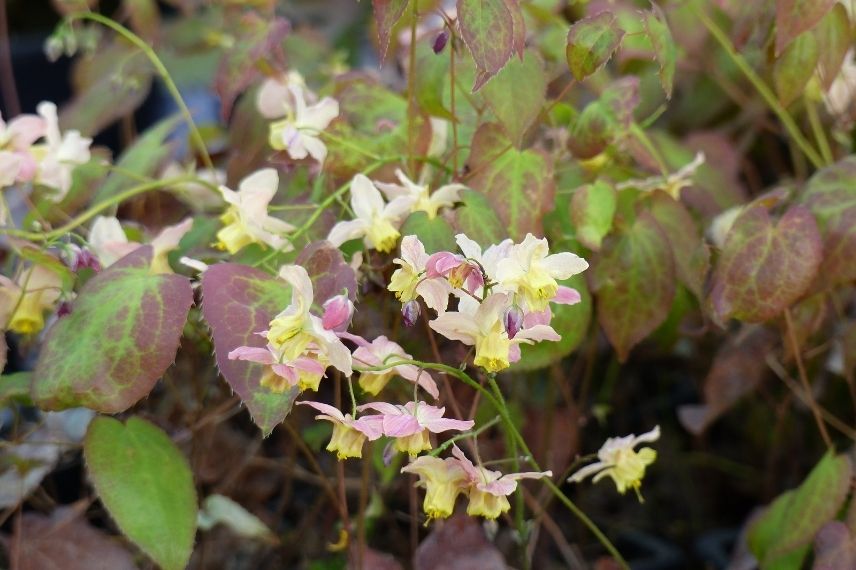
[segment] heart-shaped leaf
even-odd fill
[[[712,287],[709,299],[716,319],[721,323],[732,317],[749,322],[761,322],[771,319],[800,298],[808,289],[817,274],[822,254],[821,238],[815,221],[810,211],[802,206],[792,206],[775,225],[767,209],[760,203],[747,208],[733,223],[713,275]]]
[[[289,304],[291,296],[290,288],[287,283],[264,272],[245,265],[230,263],[223,263],[212,266],[202,275],[203,316],[211,327],[218,367],[226,380],[247,407],[254,421],[266,436],[287,416],[298,393],[297,387],[282,393],[276,393],[259,385],[265,369],[262,365],[251,362],[227,359],[229,352],[241,346],[265,347],[265,339],[256,333],[266,330],[271,319]]]
[[[567,36],[566,59],[572,73],[577,80],[581,81],[601,68],[611,57],[620,44],[625,32],[618,26],[615,15],[607,11],[603,11],[594,16],[581,19],[572,25]]]
[[[372,0],[375,21],[379,38],[379,47],[381,64],[385,60],[390,41],[390,36],[393,28],[403,14],[408,4],[408,0]]]
[[[538,117],[542,109],[546,94],[547,81],[542,60],[533,50],[527,50],[522,61],[513,58],[484,88],[483,92],[485,99],[509,138],[519,147],[527,130]]]
[[[125,410],[147,395],[174,360],[193,297],[192,289],[188,279],[179,275],[151,273],[152,247],[143,245],[94,277],[86,284],[73,304],[71,314],[58,320],[47,334],[34,375],[33,398],[42,409],[56,410],[82,405],[104,413],[117,413]]]
[[[352,301],[356,299],[357,287],[356,274],[354,270],[344,259],[342,252],[327,241],[322,240],[311,244],[304,249],[294,262],[304,267],[313,283],[314,303],[320,306],[331,297],[342,294],[345,290]]]
[[[454,231],[447,221],[441,217],[429,218],[426,212],[418,211],[409,215],[400,229],[402,236],[411,235],[416,235],[425,246],[426,251],[432,252],[456,250],[456,245],[454,237]]]
[[[197,519],[197,499],[191,471],[185,457],[164,432],[154,425],[140,418],[132,417],[124,424],[110,417],[98,417],[91,422],[84,443],[84,456],[88,472],[99,498],[124,534],[165,570],[179,570],[186,567],[192,551]]]
[[[509,6],[519,9],[516,3],[510,3],[503,0],[457,0],[457,15],[462,37],[473,58],[479,71],[472,92],[477,91],[507,63],[514,51],[516,43],[515,28],[515,19]]]
[[[654,218],[647,211],[639,214],[632,225],[621,229],[605,241],[591,273],[592,288],[596,295],[596,304],[599,320],[608,338],[622,361],[626,360],[630,350],[661,324],[669,314],[675,291],[675,273],[672,253],[667,237]]]
[[[778,57],[790,43],[801,34],[813,28],[836,3],[836,0],[776,0],[776,33],[775,52]]]

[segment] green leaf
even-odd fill
[[[500,220],[487,198],[481,193],[468,189],[461,192],[461,204],[455,211],[457,229],[478,243],[483,244],[496,244],[508,237],[506,228]]]
[[[521,360],[513,365],[513,371],[525,371],[542,369],[570,354],[576,349],[585,337],[591,320],[592,308],[592,300],[585,279],[582,275],[576,275],[559,283],[575,289],[580,293],[581,301],[573,305],[555,305],[551,306],[552,314],[551,326],[561,334],[561,340],[557,342],[542,342],[531,345],[523,345],[521,349]]]
[[[179,570],[186,567],[192,551],[197,519],[197,497],[190,468],[185,457],[164,432],[154,425],[137,417],[131,417],[126,424],[110,417],[97,417],[90,424],[84,443],[84,456],[89,476],[102,502],[123,533],[165,570]]]
[[[11,402],[18,402],[28,405],[32,405],[30,397],[31,381],[32,383],[32,372],[16,372],[0,376],[0,405],[7,405]],[[2,343],[5,350],[5,339]]]
[[[34,373],[33,400],[43,409],[55,410],[83,406],[105,413],[117,413],[127,409],[149,393],[174,359],[193,298],[192,288],[188,279],[177,275],[153,274],[150,270],[152,247],[143,245],[88,281],[73,304],[71,314],[58,320],[48,332]]]
[[[393,27],[402,16],[408,4],[408,0],[372,0],[374,15],[380,43],[380,56],[381,64],[385,60]]]
[[[809,208],[816,218],[823,237],[823,259],[818,274],[823,276],[822,286],[829,287],[856,280],[856,265],[853,261],[856,256],[856,156],[850,156],[817,172],[808,182],[799,201]]]
[[[844,61],[847,52],[853,42],[853,36],[847,10],[842,3],[836,3],[833,7],[824,17],[813,31],[818,44],[819,59],[817,69],[819,78],[824,89],[828,90],[838,74]]]
[[[659,6],[652,4],[652,10],[644,12],[643,18],[646,33],[654,51],[654,55],[659,67],[659,79],[667,98],[671,100],[677,56],[677,50],[665,16]]]
[[[456,243],[454,237],[455,232],[446,220],[441,217],[429,218],[426,212],[418,211],[409,215],[400,230],[401,236],[416,235],[425,246],[426,251],[432,252],[456,250]]]
[[[503,0],[457,0],[457,15],[462,38],[470,52],[479,71],[476,78],[472,91],[477,91],[507,63],[514,51],[517,37],[515,34],[515,20],[521,21],[513,15],[510,6],[519,10],[515,3],[510,3]]]
[[[675,291],[675,272],[673,258],[667,237],[654,218],[648,212],[642,212],[631,226],[622,228],[605,241],[592,273],[592,288],[596,296],[596,305],[600,323],[622,362],[626,359],[631,349],[659,326],[669,314]]]
[[[416,73],[413,77],[415,97],[419,106],[425,113],[442,118],[452,120],[452,115],[443,101],[449,89],[448,77],[449,73],[449,57],[445,57],[444,54],[434,54],[430,48],[420,43],[417,49]]]
[[[776,0],[776,33],[775,52],[776,56],[781,55],[785,48],[800,35],[816,26],[837,0]]]
[[[287,416],[298,393],[297,387],[279,394],[260,385],[265,369],[263,365],[251,362],[228,359],[228,353],[241,346],[265,347],[265,339],[256,333],[267,329],[272,318],[290,304],[291,288],[287,283],[260,270],[244,265],[233,263],[222,263],[211,266],[202,276],[202,310],[205,319],[211,327],[218,367],[226,380],[247,407],[254,421],[266,436]]]
[[[521,240],[528,233],[542,235],[542,219],[545,213],[552,209],[555,190],[552,164],[548,156],[536,150],[516,150],[497,124],[486,124],[479,129],[474,137],[468,164],[472,176],[469,182],[472,188],[481,192],[494,206],[512,239]]]
[[[775,62],[773,68],[773,82],[780,101],[786,106],[802,95],[804,89],[814,72],[819,56],[817,41],[813,33],[805,32],[795,39]]]
[[[749,528],[748,543],[751,551],[761,563],[761,568],[800,567],[808,546],[825,523],[835,518],[849,492],[852,475],[852,465],[845,455],[836,456],[831,451],[826,453],[800,486],[779,496]],[[782,564],[783,559],[787,560],[788,565]]]
[[[581,19],[572,25],[567,36],[566,59],[571,72],[578,81],[585,79],[606,64],[620,44],[625,32],[618,27],[615,14],[607,11],[603,11],[594,16]]]
[[[174,117],[162,121],[149,129],[141,136],[122,154],[116,164],[117,170],[110,174],[95,196],[95,203],[102,202],[139,183],[139,179],[135,176],[129,176],[125,173],[146,177],[153,175],[156,171],[168,157],[171,151],[170,145],[166,143],[166,139],[173,130],[178,122],[178,118]]]
[[[539,116],[546,97],[547,80],[545,75],[541,58],[533,50],[526,50],[523,61],[512,59],[484,88],[485,99],[509,138],[519,147],[527,130]]]
[[[576,232],[576,238],[584,245],[594,251],[599,251],[603,239],[612,227],[613,218],[616,210],[616,194],[611,185],[599,180],[592,184],[586,185],[579,188],[574,192],[571,203],[571,216]]]
[[[817,274],[822,255],[822,244],[817,225],[810,211],[802,206],[792,206],[775,225],[766,208],[760,204],[749,207],[734,221],[713,274],[710,301],[715,318],[722,323],[731,317],[750,322],[762,322],[771,319],[800,298],[808,289]]]

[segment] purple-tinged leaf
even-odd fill
[[[569,68],[576,79],[580,81],[594,73],[607,63],[619,46],[624,35],[624,31],[618,26],[616,17],[612,12],[604,11],[596,15],[581,19],[572,25],[567,36],[566,57]]]
[[[298,393],[296,388],[281,393],[276,393],[260,385],[264,370],[262,365],[250,362],[228,359],[228,353],[241,346],[265,347],[266,340],[256,333],[266,330],[271,319],[289,304],[291,297],[290,287],[287,283],[260,270],[244,265],[232,263],[223,263],[212,266],[202,275],[202,306],[203,316],[211,328],[217,362],[220,371],[231,387],[247,407],[254,421],[266,436],[287,416]]]
[[[668,315],[675,294],[675,271],[673,257],[667,236],[653,217],[648,212],[641,212],[631,226],[621,228],[605,241],[590,276],[600,323],[622,362],[627,358],[631,349],[661,324]]]
[[[518,56],[523,61],[526,42],[526,28],[522,10],[518,0],[505,0],[506,6],[511,14],[513,27],[512,44],[512,53]]]
[[[153,274],[150,269],[153,248],[145,246],[137,249],[88,281],[73,304],[71,314],[57,321],[48,333],[34,374],[33,399],[43,409],[55,410],[83,406],[105,413],[117,413],[125,410],[147,395],[174,360],[193,297],[189,279],[177,275]]]
[[[654,55],[659,67],[659,79],[667,98],[671,100],[677,56],[677,50],[665,16],[659,6],[652,4],[652,9],[643,13],[645,31],[654,51]]]
[[[792,206],[776,224],[771,220],[768,210],[758,203],[746,209],[734,222],[727,236],[724,247],[713,274],[710,301],[715,319],[723,324],[732,317],[748,322],[763,322],[775,317],[805,294],[817,274],[822,255],[822,245],[817,225],[810,211],[802,206]]]
[[[385,60],[389,46],[391,33],[393,28],[403,14],[408,4],[408,0],[372,0],[375,21],[377,29],[379,40],[380,60],[382,65]]]
[[[775,50],[776,56],[781,55],[785,48],[801,34],[813,28],[835,4],[837,0],[776,0],[776,35]]]
[[[346,291],[347,295],[353,302],[356,298],[357,286],[355,270],[344,260],[342,252],[327,241],[319,241],[311,244],[304,249],[297,258],[295,263],[304,267],[313,283],[314,295],[314,303],[320,306],[329,299]]]
[[[519,46],[519,38],[515,36],[515,18],[506,0],[457,0],[457,14],[462,37],[474,60],[479,72],[472,90],[476,92],[491,78],[502,69]]]

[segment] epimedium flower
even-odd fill
[[[467,513],[474,516],[482,516],[489,519],[495,519],[511,508],[507,496],[511,495],[517,488],[519,479],[538,479],[552,476],[552,471],[538,472],[527,472],[506,474],[474,465],[454,443],[452,453],[466,475],[466,491],[469,501],[467,509]]]
[[[309,351],[322,357],[322,361],[327,362],[349,377],[352,373],[351,353],[341,341],[334,331],[325,328],[321,318],[309,312],[314,299],[312,282],[304,268],[296,265],[287,265],[280,269],[279,276],[292,286],[292,300],[289,306],[280,313],[270,322],[266,337],[273,350],[282,355],[285,361],[294,361]]]
[[[105,268],[111,265],[121,258],[142,246],[140,243],[128,240],[119,220],[114,217],[97,216],[90,230],[89,243],[101,266]],[[187,218],[178,224],[165,227],[150,243],[154,250],[151,265],[152,271],[156,273],[172,273],[167,257],[169,253],[177,248],[181,238],[189,232],[193,223],[193,218]]]
[[[544,311],[551,301],[570,304],[580,301],[579,294],[570,288],[558,286],[557,280],[566,279],[583,271],[588,268],[588,263],[582,258],[570,252],[550,254],[547,240],[528,233],[521,244],[512,245],[508,257],[497,261],[496,278],[504,289],[517,293],[525,310],[533,311]]]
[[[401,184],[395,184],[376,182],[376,186],[385,194],[388,200],[393,200],[397,198],[404,198],[408,200],[411,212],[424,211],[431,220],[436,217],[440,208],[453,206],[459,200],[460,192],[467,187],[463,185],[455,183],[443,186],[431,193],[428,185],[415,183],[406,176],[401,170],[397,169],[395,173]]]
[[[294,230],[294,226],[284,221],[269,215],[267,211],[270,202],[278,190],[279,177],[275,169],[265,168],[248,176],[241,181],[237,192],[220,185],[220,191],[225,202],[230,205],[221,217],[224,227],[218,231],[216,246],[233,254],[251,243],[263,244],[285,251],[289,244],[280,234]]]
[[[468,481],[468,476],[457,459],[451,458],[443,459],[427,455],[423,455],[416,458],[400,470],[401,472],[416,474],[419,478],[417,485],[425,488],[426,492],[423,507],[428,519],[447,518],[453,513],[456,500],[458,496],[465,491],[464,484]]]
[[[520,356],[518,344],[523,343],[530,343],[543,340],[557,341],[561,339],[560,335],[547,324],[538,324],[516,331],[514,338],[510,338],[506,330],[504,315],[511,302],[510,296],[505,293],[494,293],[480,303],[470,297],[462,297],[459,302],[458,311],[449,311],[440,315],[429,323],[432,329],[451,340],[456,340],[475,347],[474,363],[489,372],[497,372],[509,367],[511,362],[518,360]]]
[[[22,271],[15,282],[0,274],[0,324],[5,325],[5,329],[23,335],[35,334],[43,329],[45,325],[44,315],[46,311],[53,310],[62,291],[62,281],[60,276],[55,272],[42,265],[34,265]]]
[[[326,365],[317,357],[302,356],[290,362],[283,362],[281,352],[276,351],[270,344],[263,348],[246,346],[239,347],[229,352],[228,356],[229,360],[241,360],[259,363],[267,366],[259,382],[260,386],[266,388],[275,393],[282,393],[291,388],[296,387],[301,391],[308,390],[317,391],[321,380],[326,370]]]
[[[427,306],[440,313],[446,310],[451,289],[449,283],[439,275],[430,276],[425,272],[429,258],[421,241],[414,235],[409,235],[402,238],[400,247],[401,257],[395,259],[394,263],[400,267],[393,273],[387,289],[395,293],[397,299],[404,304],[419,297],[423,298]]]
[[[490,280],[497,281],[497,271],[500,260],[507,258],[510,254],[511,249],[514,245],[511,239],[506,239],[498,244],[493,244],[484,249],[476,242],[467,237],[465,234],[458,234],[454,237],[465,259],[472,265],[478,268]]]
[[[384,402],[378,402],[368,403],[358,407],[359,411],[370,409],[380,412],[382,420],[383,435],[395,438],[395,448],[412,456],[432,448],[429,437],[429,432],[438,433],[450,430],[463,431],[471,429],[474,424],[473,420],[457,420],[443,417],[446,408],[432,406],[422,401],[416,402],[411,401],[403,405],[395,405]]]
[[[339,105],[337,101],[329,97],[325,97],[313,105],[307,105],[304,95],[303,90],[292,85],[288,87],[293,99],[294,109],[289,109],[286,118],[270,124],[269,143],[273,149],[286,151],[291,158],[299,160],[310,156],[318,162],[323,164],[327,154],[327,147],[320,138],[320,134],[339,114]]]
[[[365,175],[357,174],[353,179],[350,186],[351,197],[350,204],[356,216],[354,220],[338,222],[331,230],[327,239],[336,247],[352,239],[363,238],[365,245],[386,254],[393,250],[400,236],[398,229],[410,207],[409,200],[403,196],[386,203],[377,187]]]
[[[44,118],[35,115],[25,114],[14,118],[7,123],[0,114],[0,188],[10,186],[16,182],[22,182],[30,179],[34,176],[37,166],[34,159],[29,152],[31,145],[46,133],[46,124]]]
[[[355,310],[355,306],[346,294],[341,294],[332,297],[323,304],[324,311],[321,318],[323,328],[339,332],[345,332],[349,326]]]
[[[370,395],[377,395],[389,382],[396,375],[420,386],[435,399],[439,397],[439,391],[435,381],[429,373],[411,364],[402,364],[383,371],[361,371],[358,382],[362,389]],[[409,360],[413,357],[406,353],[401,346],[384,336],[379,336],[371,342],[357,347],[352,356],[353,360],[370,367],[380,366],[386,363],[401,360]]]
[[[660,438],[660,429],[657,425],[654,429],[638,436],[632,435],[616,438],[609,438],[597,453],[598,461],[582,468],[569,478],[569,482],[579,482],[592,475],[595,483],[606,477],[612,478],[616,485],[618,491],[623,494],[629,489],[633,489],[641,502],[643,500],[639,489],[647,467],[655,461],[657,455],[655,450],[649,447],[644,447],[637,451],[635,447],[644,442],[654,442]]]
[[[295,104],[292,89],[300,90],[304,97],[304,101],[312,104],[316,102],[317,98],[313,92],[309,90],[302,75],[297,70],[289,70],[288,72],[272,77],[266,78],[262,83],[256,97],[256,106],[262,116],[268,119],[277,119],[285,117],[294,112]]]
[[[308,405],[321,412],[316,418],[330,421],[333,425],[333,433],[331,439],[326,448],[328,451],[335,452],[340,460],[348,458],[362,458],[362,448],[366,440],[373,441],[379,438],[382,434],[381,424],[377,416],[364,416],[356,419],[350,414],[344,414],[333,406],[319,402],[307,401],[299,401],[298,405]]]
[[[78,130],[69,130],[64,133],[60,132],[56,105],[50,102],[41,102],[37,108],[38,114],[44,119],[45,127],[45,142],[31,146],[30,151],[38,163],[33,180],[34,184],[42,184],[58,191],[50,198],[55,201],[59,201],[63,199],[71,187],[73,170],[79,165],[87,163],[90,159],[90,146],[93,139],[82,137]]]

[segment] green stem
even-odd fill
[[[459,379],[482,394],[498,411],[505,427],[515,440],[524,454],[530,457],[530,462],[535,470],[542,471],[525,441],[515,425],[504,402],[504,398],[500,399],[481,385],[461,369],[438,363],[431,363],[413,360],[398,360],[374,367],[354,368],[358,372],[368,371],[374,372],[387,370],[396,366],[409,364],[446,373]],[[623,569],[628,570],[629,566],[613,544],[589,517],[567,497],[551,479],[545,477],[544,482],[554,495],[591,531],[604,547]]]
[[[774,94],[749,64],[743,56],[736,51],[724,31],[698,6],[695,0],[688,4],[692,10],[734,63],[752,84],[770,108],[777,116],[784,126],[793,140],[816,168],[821,168],[824,164],[821,157],[804,136],[790,114],[780,103]]]
[[[32,241],[46,242],[70,232],[103,211],[128,199],[147,192],[187,182],[206,183],[194,176],[185,176],[164,180],[157,180],[138,185],[118,194],[91,207],[65,224],[53,230],[46,232],[32,232],[11,228],[0,228],[0,235],[7,235]]]
[[[81,12],[68,16],[69,23],[76,19],[83,19],[93,21],[111,29],[129,41],[144,53],[154,67],[156,71],[163,81],[168,91],[175,101],[190,131],[191,140],[196,147],[206,167],[213,170],[214,166],[203,139],[183,98],[167,69],[154,51],[145,41],[128,29],[115,21],[100,14],[89,12]]]
[[[487,422],[475,430],[462,433],[450,438],[427,454],[431,456],[437,456],[450,447],[456,442],[470,437],[475,438],[501,421],[501,416],[497,416],[488,422]]]
[[[806,98],[805,102],[808,118],[823,159],[827,165],[834,163],[834,156],[832,152],[830,144],[825,132],[814,102]]]

